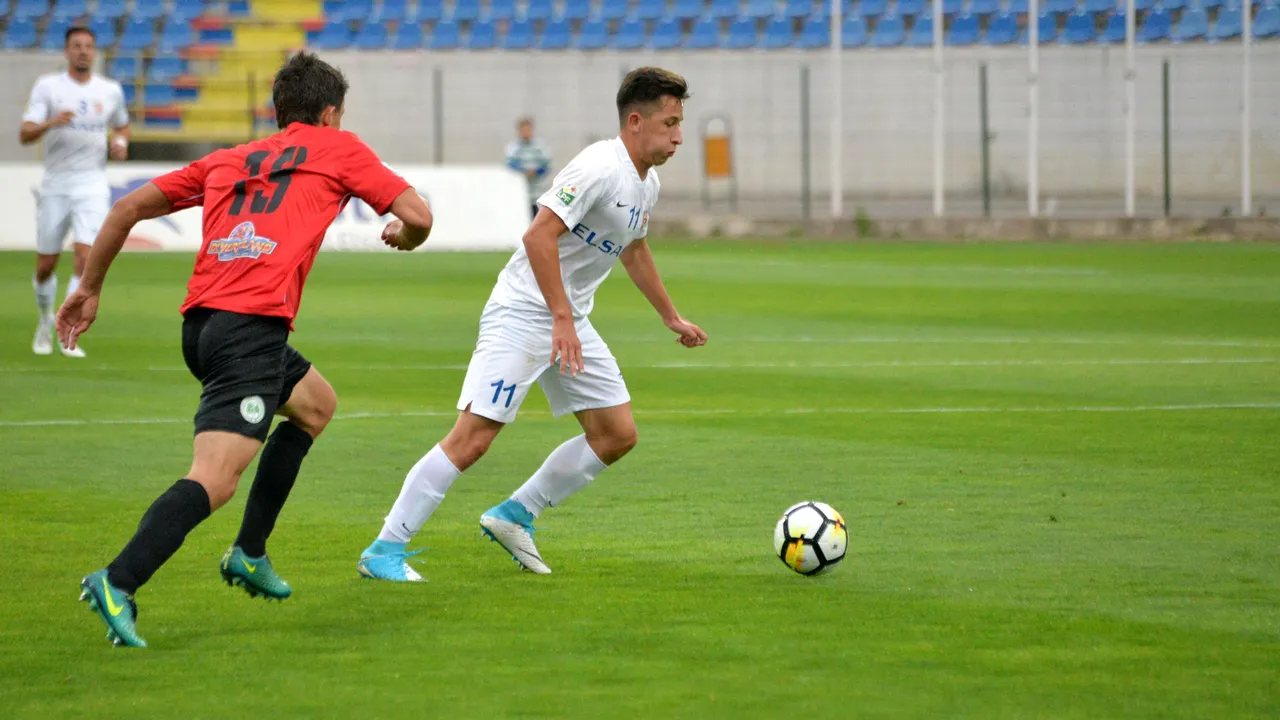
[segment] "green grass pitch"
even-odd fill
[[[681,349],[619,268],[598,295],[594,321],[620,361],[633,395],[642,440],[631,455],[540,523],[539,546],[555,574],[532,577],[479,534],[478,515],[517,487],[557,443],[578,432],[572,419],[552,420],[538,391],[484,459],[461,479],[419,538],[429,583],[403,587],[360,580],[355,567],[410,467],[448,428],[482,306],[506,254],[321,255],[312,274],[293,343],[334,383],[340,414],[312,451],[268,548],[295,597],[270,606],[220,584],[216,564],[237,530],[247,489],[206,523],[138,595],[144,652],[110,648],[100,621],[76,601],[78,580],[115,555],[154,496],[185,473],[198,386],[181,365],[179,305],[192,260],[188,255],[125,255],[113,270],[84,361],[30,355],[34,319],[29,253],[0,254],[0,541],[6,561],[0,592],[0,717],[753,717],[1276,717],[1280,701],[1280,246],[1254,245],[655,243],[655,253],[679,308],[711,334],[707,348]],[[796,576],[772,555],[772,525],[785,507],[806,498],[830,502],[850,522],[850,556],[832,575]]]

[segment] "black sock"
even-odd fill
[[[248,557],[262,557],[265,553],[265,544],[273,529],[279,514],[289,495],[299,472],[301,465],[313,442],[313,438],[297,426],[289,422],[282,422],[277,427],[264,447],[246,506],[241,528],[235,543]]]
[[[211,514],[209,497],[203,486],[189,478],[178,481],[156,499],[143,516],[135,535],[108,567],[108,578],[111,584],[130,595],[149,580],[156,570],[178,550],[188,533]]]

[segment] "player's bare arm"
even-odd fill
[[[49,120],[39,123],[27,121],[22,123],[20,130],[20,144],[27,145],[34,143],[41,139],[46,132],[52,128],[67,125],[74,118],[74,113],[70,111],[62,111]]]
[[[523,243],[535,278],[553,318],[552,351],[550,360],[554,365],[558,359],[561,375],[567,370],[575,377],[583,367],[581,343],[575,328],[572,310],[562,279],[558,242],[559,237],[569,231],[562,219],[549,209],[542,207],[523,237]]]
[[[90,327],[96,318],[99,298],[107,271],[127,240],[130,232],[138,222],[166,215],[171,211],[171,203],[154,183],[147,183],[124,197],[113,206],[105,219],[89,255],[79,288],[68,297],[57,313],[56,326],[59,337],[68,348],[74,349],[76,338]]]
[[[678,341],[683,345],[690,348],[705,345],[708,336],[696,325],[684,319],[677,311],[662,281],[646,239],[642,238],[633,242],[622,252],[620,259],[633,282],[659,314],[666,326],[679,335]]]
[[[397,219],[391,222],[385,227],[381,237],[384,243],[393,248],[403,251],[412,251],[421,245],[427,238],[433,225],[433,216],[424,199],[412,188],[408,188],[399,195],[391,206],[390,211]]]

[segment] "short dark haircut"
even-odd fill
[[[275,76],[272,93],[272,100],[276,113],[278,127],[283,128],[295,122],[313,125],[319,125],[321,114],[326,107],[342,108],[349,85],[340,71],[311,53],[300,52],[288,60]]]
[[[620,123],[625,123],[626,118],[631,112],[640,111],[644,116],[652,112],[651,106],[659,102],[664,96],[670,96],[679,101],[685,101],[689,96],[687,82],[683,77],[670,71],[655,67],[642,67],[631,71],[624,77],[616,97],[616,102]]]
[[[93,38],[96,45],[96,34],[89,28],[85,26],[74,25],[69,27],[65,32],[64,39],[64,47],[66,47],[73,35],[81,33],[86,34]]]

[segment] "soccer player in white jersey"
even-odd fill
[[[77,287],[91,246],[110,207],[110,189],[105,169],[108,153],[113,160],[125,160],[130,136],[129,118],[120,83],[92,73],[96,51],[95,36],[89,29],[77,26],[65,31],[66,72],[44,75],[37,80],[22,118],[20,141],[24,146],[45,138],[44,175],[37,207],[37,261],[33,283],[40,317],[32,348],[37,355],[52,354],[57,278],[55,272],[68,230],[74,235],[74,270],[67,287],[68,297]],[[59,343],[60,352],[67,357],[85,357],[82,348],[69,349]],[[111,138],[108,151],[108,130]]]
[[[658,197],[659,183],[655,167],[667,162],[682,142],[683,101],[689,96],[684,78],[659,68],[639,68],[626,75],[616,97],[620,123],[619,137],[588,146],[563,169],[539,201],[541,206],[519,249],[502,271],[481,317],[478,339],[457,405],[460,413],[452,430],[411,469],[376,541],[362,553],[357,569],[366,577],[397,581],[421,581],[421,576],[408,564],[406,546],[441,502],[455,478],[482,457],[506,423],[511,423],[535,380],[540,385],[556,417],[574,413],[584,432],[554,449],[540,468],[507,500],[483,513],[479,522],[485,534],[502,545],[523,568],[539,574],[551,573],[533,543],[533,522],[546,508],[559,505],[632,449],[638,440],[630,397],[614,357],[588,318],[596,292],[619,257],[631,278],[686,348],[705,345],[707,334],[679,314],[663,286],[646,240],[649,214]]]

